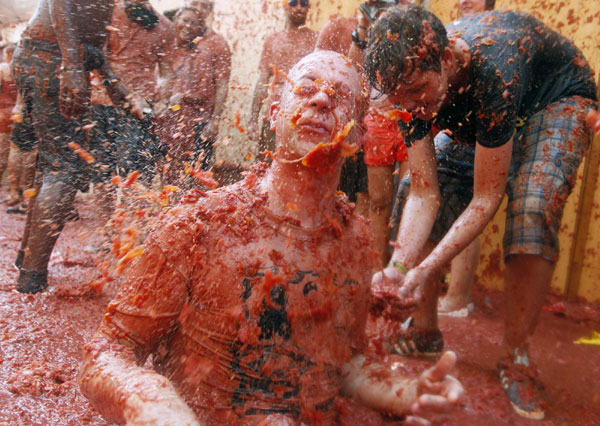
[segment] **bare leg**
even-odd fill
[[[356,195],[356,213],[365,217],[369,217],[369,197],[368,193],[364,192],[357,192]]]
[[[18,281],[18,291],[33,293],[43,290],[47,285],[46,280],[47,268],[49,260],[55,244],[65,224],[67,215],[70,211],[77,191],[73,186],[54,179],[50,175],[45,175],[40,189],[31,207],[31,218],[22,269]]]
[[[7,167],[7,178],[9,186],[9,199],[7,205],[12,206],[18,204],[20,200],[20,196],[19,192],[20,188],[20,181],[23,164],[23,152],[17,145],[11,142],[10,145],[10,149]]]
[[[376,270],[379,270],[387,264],[389,260],[389,223],[394,192],[393,183],[394,166],[367,166],[368,170],[368,190],[370,205],[369,215],[374,242],[374,247],[379,255],[379,265],[375,265]]]
[[[547,292],[553,274],[554,266],[551,262],[536,255],[520,254],[522,255],[511,255],[506,262],[504,286],[506,304],[505,311],[505,325],[504,346],[507,352],[512,356],[515,350],[526,353],[528,348],[529,339],[536,328],[546,292]]]
[[[450,280],[448,291],[445,297],[440,300],[439,309],[442,312],[450,312],[466,308],[471,301],[471,292],[480,253],[480,239],[476,238],[473,242],[462,251],[459,255],[455,257],[451,263]]]
[[[3,182],[2,178],[6,169],[8,160],[10,146],[9,137],[9,133],[0,133],[0,187]]]
[[[431,280],[423,285],[422,290],[422,298],[418,308],[413,314],[414,326],[419,329],[430,330],[438,329],[437,312],[438,297],[441,278],[441,271],[440,271],[434,275]],[[431,241],[428,241],[421,257],[422,260],[435,248],[435,244]]]

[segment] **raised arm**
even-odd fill
[[[84,59],[80,41],[75,30],[73,19],[74,9],[72,0],[50,0],[49,5],[51,18],[58,44],[61,50],[62,62],[62,69],[60,75],[60,89],[59,100],[61,113],[68,118],[78,117],[86,111],[90,93],[88,77],[84,67]]]
[[[179,239],[180,245],[185,233],[190,234],[189,228],[176,228],[172,226],[165,226],[155,239],[153,235],[145,246],[142,256],[128,269],[121,291],[109,305],[100,327],[93,339],[84,347],[84,358],[79,377],[81,389],[91,402],[108,420],[120,423],[137,424],[170,425],[175,424],[198,425],[195,415],[185,403],[172,384],[167,378],[143,366],[148,354],[153,352],[159,344],[176,326],[179,314],[187,298],[186,266],[176,260],[189,257],[173,255],[171,245],[156,242]]]

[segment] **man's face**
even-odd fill
[[[284,0],[287,19],[295,25],[300,26],[305,24],[310,6],[309,0]]]
[[[186,10],[180,14],[176,21],[175,26],[177,41],[179,45],[184,44],[192,42],[198,35],[200,30],[200,26],[198,14],[192,10]]]
[[[459,12],[461,16],[467,16],[473,14],[481,13],[485,11],[485,0],[459,0]]]
[[[200,20],[205,21],[209,16],[211,12],[211,0],[192,0],[187,3],[189,6],[198,10]]]
[[[448,88],[447,77],[447,73],[442,65],[442,71],[438,72],[431,70],[423,71],[419,69],[415,69],[409,76],[403,79],[389,96],[389,101],[398,106],[412,113],[423,120],[428,121],[435,117],[442,106],[446,97],[446,93]]]
[[[277,154],[281,159],[296,160],[304,156],[320,143],[328,143],[337,132],[341,130],[352,120],[357,118],[359,107],[358,100],[361,95],[361,81],[358,72],[345,58],[332,52],[318,51],[302,59],[292,70],[288,76],[290,80],[283,87],[280,102],[271,106],[271,127],[277,134]]]

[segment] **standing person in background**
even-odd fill
[[[371,107],[364,121],[366,129],[364,141],[364,159],[368,172],[369,204],[369,216],[374,239],[374,248],[379,256],[379,265],[374,265],[381,268],[388,264],[390,253],[390,220],[392,208],[394,201],[394,174],[398,163],[396,174],[401,178],[405,175],[408,169],[408,161],[407,150],[397,123],[399,119],[410,117],[410,114],[404,113],[399,117],[399,112],[389,101],[385,95],[372,91]]]
[[[23,214],[27,212],[27,207],[31,197],[26,197],[24,191],[33,187],[35,172],[35,165],[37,154],[36,142],[37,138],[32,125],[31,112],[31,103],[27,104],[23,101],[23,97],[18,93],[16,103],[12,111],[11,119],[13,123],[10,138],[10,149],[7,167],[7,177],[9,185],[9,198],[7,202],[8,209],[5,211],[10,214]]]
[[[364,151],[360,150],[355,156],[347,159],[343,166],[339,189],[345,193],[351,201],[356,203],[357,213],[369,218],[369,207],[368,176],[367,167],[364,160]],[[358,24],[358,17],[352,17],[347,18],[334,16],[326,23],[319,34],[315,47],[317,49],[334,51],[349,56],[350,49],[352,45],[352,32]]]
[[[15,47],[12,43],[3,48],[4,57],[4,61],[0,63],[0,186],[2,185],[4,173],[7,167],[10,147],[10,133],[12,129],[12,111],[15,106],[17,99],[17,88],[13,79],[12,70],[10,65]],[[9,206],[13,206],[18,203],[18,200],[8,199]]]
[[[259,121],[260,113],[265,99],[268,106],[279,100],[279,93],[285,81],[285,75],[297,61],[314,50],[317,33],[306,26],[307,15],[310,9],[310,0],[290,0],[283,4],[285,18],[285,30],[269,35],[265,40],[259,64],[259,77],[255,87],[251,106],[249,122],[247,126],[249,138],[258,143],[258,159],[269,160],[260,154],[266,150],[274,152],[275,144],[275,135],[270,129],[268,113]]]
[[[439,299],[438,314],[456,317],[466,317],[473,306],[471,298],[472,289],[480,253],[480,238],[478,237],[457,256],[452,260],[450,269],[449,286],[446,295]],[[445,162],[452,169],[451,156],[453,149],[470,150],[473,157],[475,149],[468,145],[460,145],[451,149],[446,145],[452,141],[447,133],[441,132],[435,137],[436,151],[438,155],[438,163]],[[459,18],[492,10],[495,6],[495,0],[459,0],[458,5]],[[443,167],[438,167],[438,175],[443,174],[447,169]],[[467,173],[473,174],[470,167]]]
[[[36,197],[31,203],[20,252],[16,264],[21,267],[16,289],[23,293],[36,293],[44,290],[47,286],[48,263],[56,242],[72,209],[77,190],[87,190],[94,161],[86,150],[85,128],[89,118],[90,85],[89,81],[90,71],[98,69],[106,82],[112,100],[123,105],[128,104],[133,114],[141,118],[148,104],[138,96],[128,93],[101,54],[114,5],[111,0],[41,0],[20,41],[13,60],[15,80],[24,102],[31,105],[30,113],[38,144],[38,166],[41,182]]]
[[[153,8],[147,0],[117,0],[114,7],[105,48],[105,55],[116,75],[129,90],[153,104],[153,111],[157,114],[163,112],[165,107],[160,101],[158,92],[160,76],[165,77],[169,71],[174,41],[174,31],[172,23]],[[117,173],[125,174],[138,169],[147,179],[151,179],[156,154],[150,149],[154,146],[151,135],[145,131],[148,123],[142,123],[123,109],[114,106],[98,72],[94,70],[91,87],[92,119],[96,125],[89,131],[90,144],[93,154],[104,164],[98,175],[93,177],[95,184],[95,193],[99,195],[99,203],[102,221],[107,221],[114,209],[115,187],[107,182],[111,175]]]
[[[171,163],[166,164],[165,182],[174,185],[180,185],[186,162],[192,168],[197,161],[203,170],[208,170],[213,164],[213,146],[218,134],[218,128],[227,95],[231,68],[231,55],[229,47],[225,39],[208,25],[208,19],[212,11],[212,2],[208,0],[194,0],[194,7],[185,7],[179,10],[174,18],[176,41],[169,78],[164,82],[161,93],[171,107],[164,114],[165,125],[163,130],[164,136],[170,146]]]

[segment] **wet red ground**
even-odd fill
[[[85,195],[79,204],[81,219],[66,226],[51,260],[49,281],[52,290],[40,295],[22,295],[13,290],[17,274],[12,265],[24,223],[24,216],[6,215],[4,207],[0,210],[0,425],[102,425],[107,424],[91,407],[79,391],[76,379],[82,344],[88,340],[98,325],[109,296],[97,296],[88,284],[95,273],[94,256],[83,251],[86,245],[99,242],[102,237],[96,226],[92,197]],[[466,388],[467,395],[463,407],[442,423],[456,425],[600,425],[600,346],[574,345],[573,340],[590,335],[592,330],[600,331],[600,322],[588,318],[600,316],[596,305],[568,305],[566,318],[544,311],[533,341],[532,356],[537,361],[548,392],[550,407],[546,420],[542,422],[529,421],[516,416],[507,402],[496,379],[496,363],[501,354],[502,322],[502,298],[500,293],[478,290],[475,295],[476,310],[466,319],[443,318],[441,324],[447,346],[458,354],[458,376]],[[397,357],[391,360],[404,363],[409,369],[416,368],[416,362]]]

